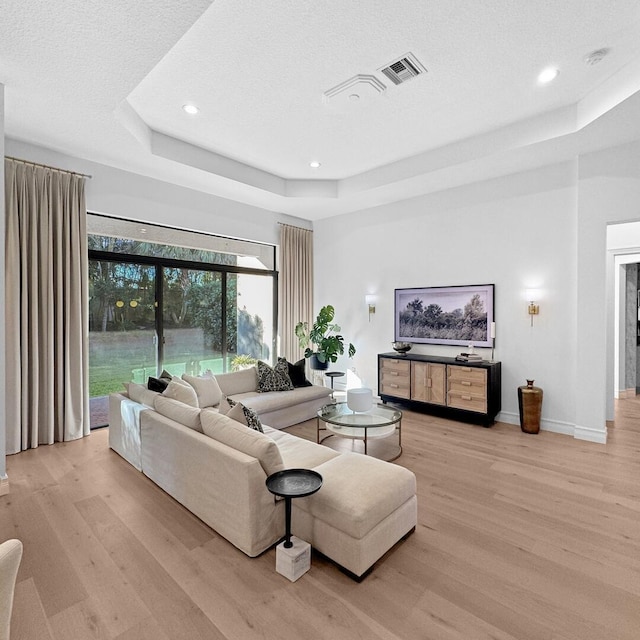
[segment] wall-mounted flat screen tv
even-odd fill
[[[491,347],[490,327],[494,320],[494,284],[485,285],[409,288],[395,289],[395,340],[414,343],[458,345],[485,347]]]

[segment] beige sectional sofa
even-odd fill
[[[403,467],[354,453],[339,453],[321,445],[266,426],[263,433],[251,429],[218,412],[216,408],[195,409],[199,422],[193,422],[193,407],[184,410],[186,425],[175,419],[161,413],[122,394],[111,394],[109,446],[249,557],[256,556],[275,544],[284,534],[284,504],[267,491],[265,480],[269,474],[284,468],[310,468],[320,472],[324,481],[319,493],[292,501],[292,532],[356,577],[362,577],[384,553],[415,528],[417,517],[416,483],[414,474]]]

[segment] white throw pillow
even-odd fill
[[[198,408],[198,399],[195,389],[185,381],[181,380],[178,378],[174,377],[169,383],[162,395],[168,398],[173,399],[193,407]]]
[[[248,428],[228,417],[217,412],[206,410],[201,412],[201,421],[203,430],[206,435],[224,444],[255,458],[257,458],[266,474],[270,475],[284,468],[282,457],[275,441],[265,434]]]
[[[225,396],[223,396],[218,406],[218,411],[222,414],[227,415],[232,408],[232,406],[236,404],[235,401],[232,405],[230,400]]]
[[[194,388],[197,396],[198,404],[200,408],[215,406],[219,404],[222,398],[222,393],[216,378],[207,376],[203,377],[199,377],[183,374],[182,379]]]
[[[155,398],[158,394],[158,392],[149,390],[145,385],[131,382],[129,385],[128,394],[130,399],[135,402],[151,407],[153,407]]]
[[[185,426],[202,433],[203,431],[200,418],[200,409],[190,406],[184,403],[158,394],[154,406],[156,411],[162,415],[175,421]]]

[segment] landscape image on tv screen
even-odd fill
[[[395,290],[395,340],[417,343],[464,345],[492,347],[489,328],[494,320],[494,285],[482,285],[439,287],[429,287]]]

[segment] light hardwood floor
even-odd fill
[[[294,584],[276,573],[273,548],[255,560],[247,558],[108,449],[106,429],[75,442],[45,446],[7,458],[11,493],[0,500],[0,540],[18,536],[25,546],[15,594],[12,640],[116,639],[121,640],[275,639],[472,640],[638,640],[640,636],[640,399],[619,401],[616,420],[606,447],[548,433],[525,435],[515,426],[497,423],[491,430],[406,412],[403,427],[404,454],[396,461],[417,473],[419,510],[417,532],[395,547],[360,585],[351,580],[324,558],[314,556],[311,571]],[[315,439],[315,421],[291,428],[293,433]]]

